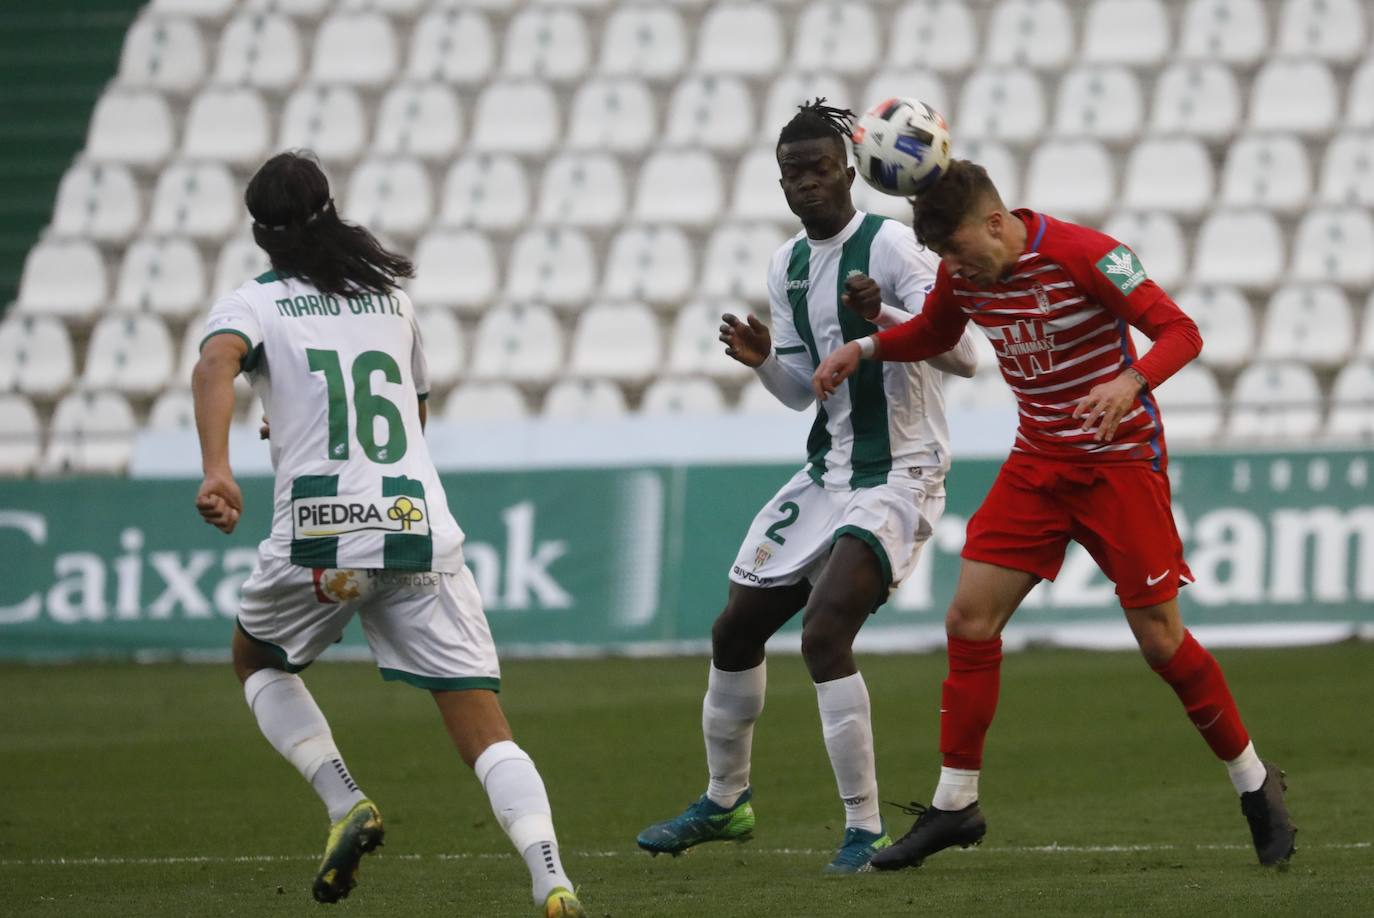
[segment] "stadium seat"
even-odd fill
[[[763,304],[768,302],[767,275],[770,259],[787,238],[773,224],[759,223],[755,224],[725,224],[715,230],[707,243],[700,273],[703,277],[699,291],[707,298],[728,297]]]
[[[616,418],[627,414],[627,408],[623,392],[616,384],[606,380],[565,379],[558,382],[550,388],[545,397],[542,414],[546,417],[568,419]]]
[[[1070,218],[1079,217],[1091,220],[1101,215],[1112,202],[1116,187],[1116,180],[1110,154],[1100,142],[1093,140],[1047,141],[1038,146],[1031,155],[1026,178],[1026,200],[1029,207]]]
[[[755,77],[772,76],[782,65],[785,42],[780,14],[762,2],[741,2],[716,4],[706,12],[698,28],[695,68],[700,72]]]
[[[1374,219],[1366,208],[1322,208],[1309,211],[1299,224],[1295,245],[1292,275],[1298,280],[1327,281],[1350,286],[1368,287],[1374,280]]]
[[[1186,278],[1187,248],[1182,231],[1177,220],[1168,213],[1156,212],[1120,212],[1101,227],[1103,232],[1125,243],[1137,254],[1149,277],[1166,290],[1171,290]]]
[[[970,378],[946,375],[943,380],[943,392],[946,415],[994,409],[1016,410],[1016,397],[997,370],[994,356],[992,364]],[[976,340],[986,340],[985,336],[978,332]]]
[[[1011,66],[974,71],[965,81],[957,108],[960,142],[981,139],[995,139],[1013,143],[1027,143],[1039,139],[1045,128],[1045,103],[1040,83],[1034,74],[1022,68]]]
[[[491,242],[485,234],[471,231],[433,230],[419,239],[414,254],[416,276],[408,285],[408,293],[416,305],[453,308],[467,314],[478,314],[490,305],[495,295],[500,277],[500,270]]]
[[[191,103],[185,124],[182,155],[188,159],[223,161],[244,169],[255,167],[261,163],[269,149],[271,130],[267,108],[258,92],[250,87],[212,88],[197,95]]]
[[[638,300],[657,307],[676,305],[686,299],[695,279],[693,247],[686,235],[679,229],[669,226],[637,226],[623,229],[612,239],[605,262],[606,268],[602,288],[602,296],[611,301]]]
[[[220,85],[249,85],[263,90],[282,92],[296,84],[302,74],[303,58],[301,39],[293,20],[280,14],[241,14],[229,22],[220,35],[214,79]]]
[[[523,418],[529,416],[529,406],[519,389],[512,384],[496,382],[468,383],[455,388],[444,402],[443,416],[446,421],[453,422],[484,420],[503,420]]]
[[[28,475],[37,463],[41,452],[40,425],[37,414],[29,400],[21,395],[0,393],[0,475],[13,476]]]
[[[213,20],[218,20],[230,12],[239,0],[153,0],[149,7],[157,13],[182,15]]]
[[[700,377],[679,379],[659,379],[650,384],[644,394],[639,410],[641,414],[648,416],[716,416],[725,414],[725,403],[719,388],[711,380]]]
[[[502,380],[522,382],[543,382],[553,379],[561,370],[563,359],[563,333],[552,311],[542,306],[517,306],[496,307],[484,313],[478,325],[473,349],[472,378],[484,380]]]
[[[493,31],[486,17],[478,11],[449,6],[435,9],[418,19],[413,29],[408,54],[407,72],[411,79],[423,81],[437,81],[465,86],[473,86],[486,80],[494,68],[496,56],[496,42]]]
[[[606,152],[620,154],[642,154],[660,137],[658,116],[654,99],[647,85],[639,79],[625,78],[599,78],[586,81],[579,87],[573,99],[567,134],[568,147],[574,150]]]
[[[987,58],[994,65],[1027,66],[1039,69],[1058,70],[1068,65],[1075,48],[1073,22],[1068,7],[1060,0],[1001,0],[992,12],[988,32]]]
[[[103,242],[123,242],[139,227],[142,217],[142,202],[138,187],[128,168],[118,164],[78,162],[67,170],[59,186],[52,221],[53,232],[63,236],[79,236]]]
[[[1261,207],[1290,214],[1303,209],[1309,204],[1312,194],[1311,170],[1305,148],[1295,136],[1282,134],[1241,136],[1229,146],[1221,180],[1220,204],[1232,207]]]
[[[314,21],[319,19],[325,12],[332,0],[239,0],[247,11],[274,12],[293,17],[297,19]]]
[[[150,230],[157,235],[188,235],[201,240],[216,240],[224,238],[234,227],[248,222],[247,213],[241,202],[240,189],[224,165],[216,163],[178,163],[168,167],[159,176],[151,210]]]
[[[86,157],[95,162],[116,162],[153,169],[162,164],[172,150],[174,133],[173,119],[167,103],[159,92],[145,91],[107,91],[99,99],[92,114],[85,149]]]
[[[765,388],[760,380],[754,378],[745,383],[739,394],[736,410],[738,414],[748,416],[764,416],[791,415],[796,413]]]
[[[755,144],[764,138],[771,149],[778,132],[796,115],[799,106],[816,98],[826,98],[826,104],[840,108],[849,108],[861,113],[860,103],[854,99],[846,82],[830,72],[794,72],[786,72],[773,82],[768,92],[761,123],[759,139],[750,138],[746,143]],[[865,95],[869,105],[881,97]],[[923,99],[929,98],[908,90],[909,94],[914,94]]]
[[[1129,140],[1139,134],[1144,118],[1142,96],[1138,80],[1130,70],[1119,66],[1075,68],[1065,74],[1060,85],[1056,107],[1055,132],[1065,137],[1082,136],[1113,142]]]
[[[195,89],[203,80],[207,67],[207,58],[200,32],[191,20],[144,14],[139,17],[125,34],[116,81],[121,87],[153,89],[175,94],[186,94]]]
[[[352,172],[342,210],[344,217],[362,224],[373,231],[412,239],[423,231],[430,223],[433,194],[427,171],[418,160],[411,158],[370,159],[363,162]]]
[[[153,402],[144,428],[152,431],[195,430],[194,401],[190,391],[181,386],[163,391]]]
[[[856,179],[851,190],[853,201],[857,209],[865,212],[898,220],[909,225],[912,220],[912,209],[908,199],[879,192],[863,180]],[[789,223],[785,224],[786,228],[795,230],[798,226],[794,216]]]
[[[531,189],[524,168],[514,156],[473,155],[460,159],[449,169],[445,181],[439,219],[442,225],[452,227],[474,227],[488,231],[508,232],[524,224],[530,212]]]
[[[534,78],[563,83],[579,80],[587,71],[590,57],[588,37],[584,21],[578,13],[565,7],[547,6],[534,6],[521,9],[506,26],[502,73],[509,78]]]
[[[378,13],[334,13],[323,19],[315,33],[311,75],[313,81],[326,84],[340,84],[372,89],[380,88],[392,80],[397,72],[399,53],[396,37],[388,18]]]
[[[690,38],[679,13],[668,6],[626,5],[617,8],[607,19],[602,38],[599,71],[606,75],[636,77],[658,82],[672,80],[681,73],[687,61]]]
[[[58,316],[71,320],[88,319],[104,306],[108,288],[104,262],[97,248],[91,242],[75,239],[64,240],[48,239],[40,242],[30,249],[25,260],[18,293],[18,308],[27,313]]]
[[[183,237],[159,238],[146,237],[134,241],[124,253],[115,295],[114,309],[125,311],[148,311],[171,317],[184,317],[205,307],[205,283],[204,268],[199,251],[191,241]]]
[[[723,184],[718,164],[707,152],[696,150],[660,150],[651,154],[641,165],[636,190],[635,219],[644,223],[663,222],[701,227],[715,221],[723,209]]]
[[[917,67],[930,68],[941,73],[960,72],[972,67],[978,46],[976,27],[970,6],[960,0],[910,0],[899,9],[892,21],[889,36],[900,36],[900,40],[891,40],[887,66],[896,69]]]
[[[441,83],[411,83],[394,86],[382,99],[374,131],[373,153],[382,156],[412,156],[427,160],[451,161],[462,137],[461,107],[453,90]]]
[[[999,142],[986,140],[967,142],[956,140],[953,150],[953,156],[970,160],[984,167],[1005,203],[1013,208],[1022,204],[1020,160],[1007,146]],[[911,222],[911,214],[908,207],[904,222]]]
[[[850,107],[861,114],[866,106],[872,106],[883,100],[895,97],[913,97],[927,103],[938,111],[949,121],[952,115],[952,101],[943,78],[933,70],[912,68],[903,70],[884,70],[877,72],[866,85],[859,101]]]
[[[278,144],[281,149],[310,149],[326,163],[350,163],[358,158],[370,136],[364,109],[356,92],[352,88],[341,86],[305,86],[295,91],[287,98],[282,116]]]
[[[1221,371],[1234,370],[1253,359],[1257,334],[1253,309],[1243,294],[1232,286],[1197,286],[1182,290],[1174,297],[1177,303],[1197,324],[1204,343],[1200,359],[1203,364]]]
[[[1346,112],[1346,123],[1349,127],[1360,128],[1374,128],[1374,53],[1370,53],[1357,68],[1349,82]]]
[[[111,389],[137,396],[149,396],[165,387],[171,380],[173,372],[173,347],[164,322],[159,317],[143,314],[104,317],[95,326],[85,357],[85,368],[82,379],[83,387],[95,391]]]
[[[1344,367],[1337,376],[1332,386],[1326,435],[1334,439],[1360,438],[1367,440],[1374,437],[1374,363],[1366,361],[1349,364]]]
[[[1374,358],[1374,292],[1371,292],[1364,309],[1361,324],[1363,332],[1356,352],[1362,357]]]
[[[1261,0],[1191,0],[1183,16],[1178,54],[1185,59],[1212,61],[1233,65],[1248,65],[1256,63],[1269,45],[1267,16]]]
[[[1159,0],[1095,0],[1087,10],[1082,47],[1083,60],[1092,64],[1115,64],[1140,67],[1154,67],[1163,63],[1171,48],[1169,19],[1164,3]]]
[[[722,313],[730,313],[744,321],[751,311],[748,305],[740,301],[714,297],[709,300],[696,300],[683,307],[677,314],[668,343],[667,372],[677,375],[706,375],[718,380],[736,380],[754,377],[753,370],[724,354],[724,346],[718,339]],[[769,310],[765,307],[754,311],[765,324],[769,323]]]
[[[431,0],[341,0],[340,5],[341,9],[352,12],[361,11],[376,11],[395,17],[409,18],[418,14],[420,10],[428,4]]]
[[[488,85],[479,96],[472,135],[472,149],[485,152],[505,152],[527,155],[535,155],[547,153],[560,136],[559,106],[551,89],[542,82],[497,82]]]
[[[775,147],[771,144],[765,148],[755,149],[745,154],[736,169],[733,195],[732,217],[745,220],[765,220],[782,223],[795,220],[780,186],[780,171],[777,163]]]
[[[89,473],[100,474],[114,474],[123,472],[130,456],[136,424],[132,410],[124,396],[109,391],[95,392],[86,391],[69,394],[57,405],[49,430],[48,448],[42,463],[42,471],[49,474]]]
[[[1171,65],[1161,72],[1156,82],[1151,124],[1153,135],[1163,137],[1175,134],[1195,135],[1208,140],[1224,140],[1234,133],[1239,123],[1241,112],[1241,95],[1235,76],[1226,66],[1217,63],[1197,62]]]
[[[251,237],[238,236],[229,240],[222,247],[216,262],[213,286],[208,292],[207,301],[212,301],[236,289],[243,284],[269,270],[271,266],[267,256]]]
[[[0,323],[0,392],[15,391],[42,398],[51,398],[70,386],[74,374],[74,359],[71,339],[65,324],[56,317],[11,314]]]
[[[1328,145],[1322,169],[1319,198],[1325,204],[1374,206],[1374,132],[1348,132],[1336,136]]]
[[[1286,56],[1316,57],[1335,63],[1352,64],[1366,48],[1368,3],[1361,0],[1285,0],[1276,33],[1279,53]]]
[[[1228,433],[1232,438],[1292,443],[1295,438],[1309,437],[1317,432],[1320,425],[1321,395],[1315,375],[1308,367],[1297,363],[1259,363],[1249,365],[1241,371],[1233,386],[1231,402],[1232,408]]]
[[[563,154],[547,161],[542,181],[537,216],[540,222],[547,225],[563,225],[605,229],[622,221],[627,208],[626,182],[619,162],[609,154],[588,153],[584,154]]]
[[[661,366],[663,353],[659,323],[650,309],[639,303],[592,305],[579,316],[572,340],[569,364],[569,374],[582,378],[601,378],[630,382],[639,382],[647,379]]]
[[[1351,307],[1346,296],[1339,288],[1329,284],[1289,285],[1278,290],[1269,300],[1258,353],[1259,358],[1274,360],[1299,360],[1314,367],[1332,369],[1342,363],[1351,350],[1355,337],[1355,330]]]
[[[1214,442],[1221,439],[1223,399],[1216,379],[1210,369],[1195,363],[1185,366],[1159,386],[1157,394],[1166,440],[1170,445]]]
[[[1336,124],[1339,110],[1339,93],[1329,68],[1322,62],[1311,60],[1288,61],[1279,60],[1266,63],[1257,74],[1250,92],[1251,103],[1250,126],[1256,131],[1293,132],[1305,135],[1322,135],[1330,132]]]
[[[1193,281],[1206,284],[1228,284],[1247,289],[1273,287],[1283,274],[1287,263],[1282,233],[1276,219],[1268,212],[1252,210],[1222,210],[1210,214],[1201,225],[1195,241]]]
[[[1214,192],[1215,178],[1210,154],[1200,140],[1190,137],[1145,139],[1132,147],[1126,168],[1123,192],[1123,204],[1134,209],[1158,209],[1188,217],[1197,216],[1211,204]]]
[[[467,366],[462,328],[452,312],[442,308],[417,309],[416,315],[430,376],[431,385],[435,388],[446,388],[457,380]]]
[[[808,4],[801,13],[797,23],[791,58],[791,70],[812,71],[824,70],[847,75],[866,73],[871,70],[881,51],[879,23],[870,5],[852,0],[818,0]]]
[[[563,227],[546,227],[528,230],[516,238],[511,247],[507,263],[505,298],[514,303],[546,303],[565,310],[577,310],[590,299],[597,283],[600,264],[587,237],[579,230]]]
[[[699,147],[720,152],[735,151],[755,141],[758,124],[751,93],[743,80],[732,76],[702,75],[688,77],[679,82],[673,92],[667,112],[665,132],[665,147],[672,149]]]

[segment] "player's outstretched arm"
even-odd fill
[[[200,440],[204,477],[196,498],[196,508],[204,520],[227,534],[233,531],[242,513],[242,494],[233,476],[229,460],[228,438],[234,406],[233,382],[248,351],[247,345],[238,335],[216,334],[206,340],[192,375],[192,388],[197,428]]]

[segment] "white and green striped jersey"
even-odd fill
[[[805,385],[803,401],[791,405],[801,409],[810,403],[810,378],[822,358],[846,343],[869,335],[879,328],[842,304],[844,282],[854,271],[870,276],[881,288],[885,316],[896,315],[898,323],[921,311],[925,296],[934,284],[939,258],[918,244],[910,227],[884,217],[858,212],[839,234],[826,240],[809,239],[803,230],[781,247],[770,262],[768,282],[774,352],[778,371]],[[807,468],[814,482],[832,490],[872,487],[921,467],[942,480],[951,459],[940,371],[929,364],[864,361],[846,383],[818,407],[807,443]]]
[[[217,301],[206,324],[205,338],[224,333],[240,335],[250,349],[242,367],[261,398],[271,426],[271,456],[275,474],[275,502],[271,535],[261,545],[263,556],[284,558],[304,567],[457,572],[462,568],[462,533],[452,515],[424,439],[418,403],[428,395],[429,376],[412,304],[404,292],[327,295],[298,278],[269,271]]]

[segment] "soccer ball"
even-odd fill
[[[890,98],[873,106],[862,115],[853,131],[851,139],[859,173],[870,186],[886,194],[905,197],[918,195],[933,184],[943,174],[950,160],[950,140],[948,128],[943,116],[929,105],[910,98]]]

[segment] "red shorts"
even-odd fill
[[[1015,452],[1004,464],[982,505],[969,521],[962,557],[1030,573],[1053,581],[1061,567],[1070,539],[1083,545],[1114,585],[1122,606],[1129,609],[1155,605],[1176,597],[1179,587],[1192,581],[1172,514],[1168,476],[1143,463],[1089,465],[1034,458]]]

